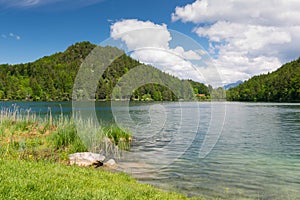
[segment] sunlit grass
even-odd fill
[[[138,183],[127,175],[122,173],[112,173],[107,171],[90,169],[91,168],[81,168],[73,166],[66,166],[55,163],[51,163],[15,160],[0,160],[0,199],[57,199],[61,200],[66,199],[135,199],[187,199],[185,196],[173,193],[167,193],[148,185]]]

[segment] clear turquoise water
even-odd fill
[[[173,190],[185,193],[191,196],[203,196],[207,198],[252,199],[300,199],[300,104],[246,103],[165,103],[157,104],[133,103],[128,109],[122,105],[115,106],[114,117],[117,122],[132,130],[136,138],[130,152],[123,154],[120,160],[120,164],[129,173],[137,177],[140,181],[152,184],[168,190]],[[34,112],[44,115],[51,108],[53,114],[60,114],[61,110],[68,115],[73,111],[70,103],[28,103],[15,103],[22,109],[30,108]],[[205,158],[199,157],[199,151],[204,144],[206,136],[217,130],[222,130],[216,144]],[[101,102],[96,104],[97,115],[104,123],[113,121],[110,103]],[[11,106],[11,102],[0,103],[1,107]],[[211,127],[222,125],[222,129]],[[217,120],[221,123],[212,123]]]
[[[245,198],[262,199],[300,199],[300,105],[290,104],[259,104],[231,103],[226,106],[227,113],[223,130],[218,142],[206,159],[198,159],[194,153],[198,150],[192,147],[184,156],[179,159],[174,164],[160,172],[162,178],[159,183],[163,187],[170,185],[174,188],[192,195],[202,195],[208,197],[217,197],[235,199]],[[175,176],[167,176],[172,173]]]

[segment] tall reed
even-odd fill
[[[29,110],[22,110],[16,107],[12,108],[2,108],[0,111],[0,156],[4,157],[35,158],[44,159],[44,158],[53,160],[66,159],[68,154],[77,152],[90,151],[100,153],[111,157],[115,157],[119,156],[120,150],[128,150],[130,146],[131,136],[128,131],[118,127],[116,125],[104,126],[96,126],[99,124],[90,118],[83,119],[83,118],[74,120],[74,117],[65,116],[61,113],[58,117],[54,118],[53,117],[50,109],[45,117],[37,117],[37,115]]]

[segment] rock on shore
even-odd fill
[[[70,165],[75,165],[87,167],[89,166],[93,166],[98,167],[103,165],[103,161],[105,160],[105,156],[102,156],[104,155],[88,152],[80,152],[82,153],[77,153],[71,154],[69,155]]]
[[[104,166],[112,169],[116,169],[117,168],[117,164],[115,160],[113,159],[112,159],[108,160],[108,161],[104,163]]]

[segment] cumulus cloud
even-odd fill
[[[266,26],[278,26],[295,25],[299,25],[299,20],[300,15],[299,11],[300,7],[300,2],[297,0],[270,0],[266,1],[256,0],[247,1],[233,0],[228,1],[218,0],[197,0],[193,3],[187,5],[183,7],[176,7],[175,11],[172,15],[172,21],[181,20],[184,22],[193,22],[197,24],[202,23],[213,23],[224,20],[232,22],[243,23],[258,24]]]
[[[153,65],[157,67],[166,72],[176,76],[180,78],[192,78],[200,81],[201,79],[203,82],[203,77],[194,69],[196,68],[191,61],[194,60],[198,61],[201,60],[202,51],[185,50],[182,46],[177,46],[173,48],[170,47],[170,43],[172,39],[172,36],[165,24],[156,24],[150,21],[141,21],[134,19],[129,19],[127,20],[122,20],[115,23],[111,26],[111,37],[116,40],[120,40],[125,43],[129,51],[131,51],[131,57],[132,57],[144,63]]]
[[[139,21],[135,19],[128,20],[124,20],[114,23],[111,27],[111,37],[114,39],[120,39],[125,42],[128,48],[132,50],[139,48],[152,47],[162,48],[167,49],[169,48],[169,42],[172,38],[165,24],[159,25],[149,21],[143,22],[145,21]]]
[[[177,7],[172,15],[172,21],[192,22],[197,25],[193,31],[201,37],[208,38],[210,45],[210,51],[214,56],[213,64],[219,68],[223,75],[225,82],[234,82],[240,79],[244,80],[254,75],[273,71],[282,65],[282,63],[295,59],[300,55],[300,49],[297,47],[300,42],[300,6],[300,2],[296,0],[276,0],[262,1],[258,0],[246,1],[233,0],[229,1],[217,0],[197,0],[193,3],[182,7]]]

